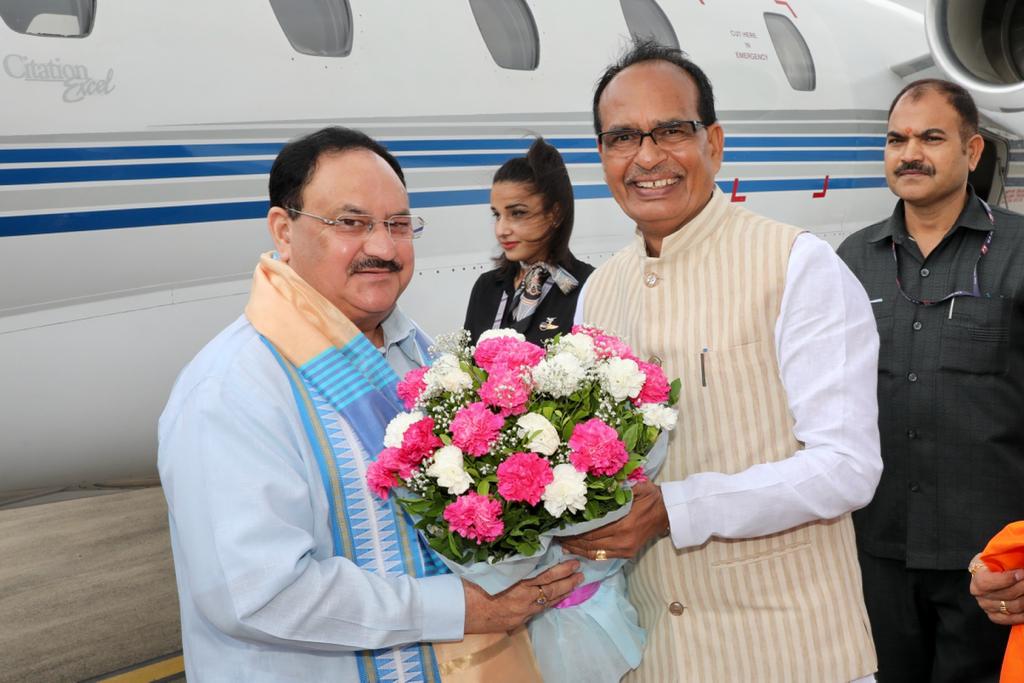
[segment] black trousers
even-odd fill
[[[861,551],[859,555],[866,603],[879,662],[877,681],[884,683],[997,683],[1010,629],[991,623],[969,592],[970,574],[965,570],[907,569],[904,561],[876,557]]]

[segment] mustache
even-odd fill
[[[911,171],[924,173],[930,176],[935,175],[935,168],[920,161],[901,162],[897,167],[894,172],[895,175],[901,175],[906,172]]]
[[[392,272],[398,272],[402,270],[402,264],[395,260],[386,260],[375,257],[367,257],[354,262],[348,267],[348,274],[350,275],[367,270],[378,270],[383,269]]]

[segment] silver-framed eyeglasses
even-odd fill
[[[372,233],[373,229],[378,223],[384,225],[392,239],[402,241],[416,239],[421,236],[425,228],[426,222],[422,217],[415,215],[398,214],[386,219],[377,220],[371,216],[363,214],[348,213],[340,215],[332,219],[296,209],[286,207],[287,211],[316,219],[333,228],[336,233],[342,236],[365,239]]]
[[[656,127],[647,132],[635,129],[620,129],[605,131],[597,134],[603,150],[614,155],[625,155],[634,153],[639,150],[645,137],[650,137],[654,143],[660,147],[669,149],[677,147],[692,141],[700,129],[708,127],[702,122],[697,120],[681,120],[667,123]]]

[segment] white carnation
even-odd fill
[[[482,332],[477,341],[477,345],[489,339],[504,337],[512,337],[519,341],[525,341],[525,336],[514,329],[503,328],[491,329]]]
[[[556,348],[556,354],[568,353],[576,357],[584,367],[588,367],[594,364],[596,360],[596,353],[593,338],[585,334],[571,334],[562,336]]]
[[[544,416],[536,413],[527,413],[517,418],[518,431],[522,437],[532,433],[539,432],[529,442],[528,447],[531,451],[551,456],[557,449],[561,442],[556,429]]]
[[[617,402],[630,398],[635,398],[643,388],[646,377],[640,370],[636,362],[630,359],[611,357],[599,365],[598,372],[602,388],[612,396]]]
[[[579,389],[586,376],[585,370],[578,358],[571,354],[563,353],[541,361],[532,369],[532,375],[536,390],[554,397],[566,397]]]
[[[583,511],[587,501],[586,495],[587,489],[585,473],[577,471],[573,465],[567,463],[556,465],[553,469],[554,480],[546,486],[541,498],[548,513],[555,517],[559,517],[567,510],[574,512]]]
[[[386,429],[384,439],[384,446],[392,448],[400,448],[406,431],[412,424],[424,418],[424,414],[419,411],[413,411],[406,413],[399,413],[391,420]]]
[[[466,372],[461,369],[458,357],[449,353],[444,353],[436,359],[428,371],[424,374],[423,379],[426,388],[424,393],[426,397],[432,396],[441,391],[455,393],[472,388],[472,377]]]
[[[670,431],[675,428],[677,421],[677,411],[662,404],[656,403],[644,403],[639,408],[644,424],[666,431]]]
[[[472,477],[465,471],[462,451],[455,446],[449,445],[437,450],[433,457],[433,462],[425,469],[426,475],[436,478],[438,486],[445,487],[450,495],[462,495],[472,484]]]

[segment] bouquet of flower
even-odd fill
[[[660,367],[639,360],[627,344],[595,327],[577,326],[567,335],[557,337],[544,348],[528,342],[515,330],[486,331],[473,348],[464,332],[439,341],[434,365],[409,372],[397,387],[408,412],[398,414],[387,427],[383,449],[366,472],[369,485],[382,498],[398,488],[399,501],[417,520],[417,528],[453,571],[495,593],[564,559],[553,537],[583,533],[625,516],[632,500],[630,488],[660,465],[651,449],[662,433],[675,427],[679,381],[669,382]],[[587,599],[599,593],[600,582],[619,571],[622,562],[583,562],[589,595],[568,602],[619,614],[588,621],[580,629],[608,631],[610,619],[632,619],[632,632],[609,634],[599,647],[622,651],[622,661],[603,669],[615,679],[638,662],[643,636],[618,580],[604,599]],[[565,619],[572,609],[547,611],[533,621]],[[565,623],[547,624],[564,634]],[[614,641],[631,639],[636,648]]]

